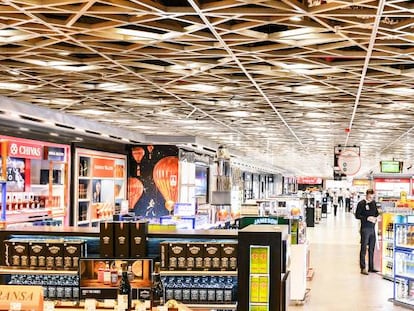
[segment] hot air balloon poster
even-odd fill
[[[160,145],[140,145],[138,146],[132,146],[129,153],[129,190],[128,197],[130,210],[133,210],[137,216],[141,216],[147,218],[158,218],[172,213],[174,206],[178,199],[179,187],[178,164],[178,149],[176,146]]]

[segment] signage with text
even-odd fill
[[[115,161],[112,159],[98,158],[94,158],[92,164],[92,171],[93,177],[101,177],[106,178],[104,177],[113,178],[114,176],[114,171]]]
[[[23,142],[14,141],[10,141],[8,144],[8,156],[17,158],[38,159],[42,159],[43,154],[43,150],[42,145]]]
[[[322,184],[322,178],[318,177],[297,177],[297,183],[300,184]]]
[[[28,310],[39,311],[43,311],[43,290],[41,286],[15,285],[0,285],[0,310],[10,310],[11,306],[19,306],[22,311]]]

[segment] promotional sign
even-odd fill
[[[300,184],[322,184],[322,178],[318,177],[297,177],[297,183]]]
[[[340,154],[338,158],[338,165],[340,170],[347,176],[354,175],[360,170],[361,164],[361,159],[358,153],[352,150],[346,149],[340,153]]]
[[[0,310],[23,310],[43,311],[43,290],[41,286],[15,285],[0,285]]]
[[[92,164],[92,176],[102,178],[113,178],[115,169],[114,171],[115,162],[113,159],[101,158],[94,158]]]
[[[23,142],[11,141],[8,144],[8,155],[11,157],[19,158],[36,159],[42,159],[43,153],[42,145],[35,144]]]
[[[65,150],[64,148],[56,147],[51,147],[45,146],[44,149],[44,159],[48,160],[59,161],[64,161],[65,159]]]

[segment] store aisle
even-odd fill
[[[384,280],[380,275],[371,273],[367,276],[361,275],[358,262],[359,250],[359,222],[352,213],[346,213],[343,209],[339,209],[336,217],[331,213],[318,224],[306,230],[310,241],[310,265],[314,270],[314,275],[312,280],[308,282],[309,293],[304,305],[290,305],[288,310],[310,310],[314,311],[325,310],[351,310],[355,311],[364,310],[407,310],[404,308],[395,306],[387,300],[393,296],[393,286],[391,281]]]

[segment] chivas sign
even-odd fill
[[[40,145],[35,144],[31,144],[20,142],[11,141],[8,145],[8,156],[11,157],[19,158],[38,159],[42,159],[43,154],[42,153],[42,146]]]

